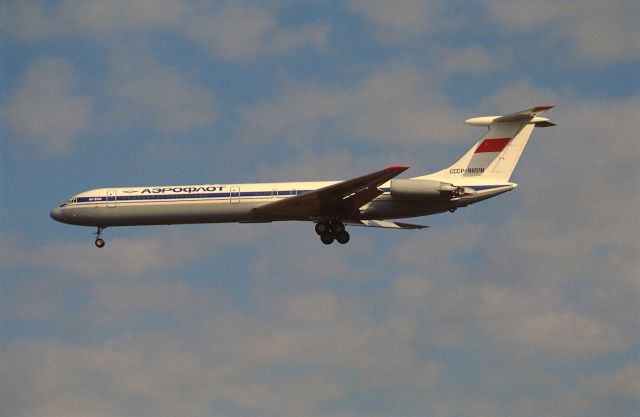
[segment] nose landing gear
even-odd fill
[[[316,233],[319,235],[321,240],[324,244],[329,245],[336,239],[340,244],[346,244],[350,239],[350,235],[345,229],[345,227],[343,223],[336,219],[334,219],[328,222],[326,221],[321,221],[316,224],[315,229]]]
[[[95,242],[94,242],[96,247],[101,248],[105,246],[105,241],[100,237],[102,232],[105,228],[106,227],[102,227],[98,226],[97,231],[98,232],[94,233],[96,236]]]

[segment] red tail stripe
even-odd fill
[[[493,139],[485,139],[477,148],[475,152],[476,153],[501,152],[506,146],[511,139],[512,138],[495,138]]]

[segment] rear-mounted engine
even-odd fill
[[[391,181],[390,191],[392,198],[404,201],[443,201],[454,200],[466,195],[476,193],[473,189],[462,187],[458,187],[448,183],[438,181],[411,179],[396,179]]]

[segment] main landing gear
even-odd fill
[[[105,228],[106,227],[101,227],[99,226],[96,233],[94,233],[96,236],[95,242],[94,242],[96,247],[101,248],[105,246],[105,241],[100,237],[102,232]]]
[[[343,223],[336,219],[326,222],[328,221],[321,221],[316,223],[315,230],[318,235],[319,235],[322,242],[327,245],[331,244],[335,239],[341,244],[346,244],[350,239],[350,235],[345,229],[345,227]]]

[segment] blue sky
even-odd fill
[[[399,0],[306,1],[104,0],[11,0],[0,3],[2,39],[0,253],[0,399],[2,416],[427,416],[637,416],[640,408],[640,307],[638,140],[640,105],[640,6],[634,1]],[[418,232],[353,229],[350,245],[324,247],[309,224],[209,225],[107,229],[105,249],[95,249],[90,229],[57,224],[48,217],[49,210],[75,193],[97,187],[349,178],[395,164],[411,165],[411,176],[444,168],[473,144],[483,131],[461,123],[471,116],[502,114],[549,103],[558,106],[547,114],[559,126],[536,130],[513,178],[521,186],[515,191],[472,207],[420,220],[432,227]]]

